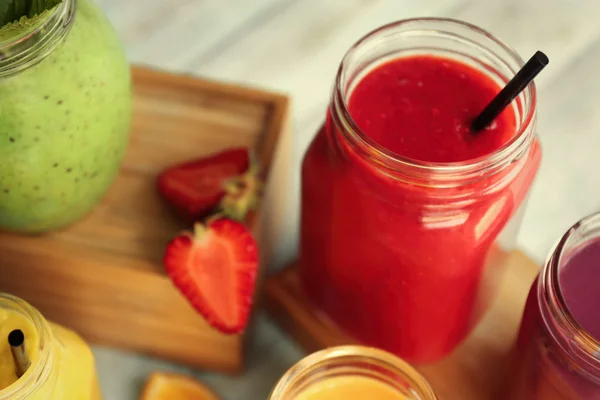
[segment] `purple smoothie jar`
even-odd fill
[[[560,240],[530,291],[515,351],[516,358],[508,385],[508,394],[503,399],[523,400],[600,400],[600,212],[577,222]]]

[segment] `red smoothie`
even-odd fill
[[[385,349],[411,361],[421,362],[437,360],[452,351],[467,335],[483,312],[497,284],[503,257],[495,244],[498,236],[521,206],[538,168],[541,154],[536,139],[519,160],[497,173],[481,176],[461,185],[442,187],[422,175],[418,184],[379,165],[370,154],[358,149],[341,130],[330,109],[326,122],[307,151],[302,167],[302,212],[300,258],[300,276],[307,295],[333,322],[362,342]],[[490,155],[512,139],[517,132],[515,111],[509,108],[487,129],[474,136],[468,129],[469,122],[500,91],[500,86],[484,73],[460,61],[427,55],[395,59],[372,69],[358,83],[345,102],[349,115],[364,135],[399,159],[421,164],[465,162]]]
[[[454,162],[470,160],[492,153],[508,142],[516,132],[515,114],[509,107],[482,133],[475,135],[469,128],[469,124],[502,88],[482,72],[463,63],[445,58],[424,55],[397,59],[384,64],[373,70],[361,80],[351,95],[348,108],[351,116],[360,129],[381,146],[401,156],[425,162]]]

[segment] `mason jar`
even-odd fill
[[[514,400],[600,400],[600,320],[599,316],[600,286],[600,213],[585,218],[577,223],[560,239],[531,289],[524,313],[507,384],[508,392],[503,398]]]
[[[49,323],[37,310],[23,300],[10,295],[0,293],[0,400],[101,400],[101,393],[98,383],[93,355],[88,345],[75,333],[60,326]],[[11,331],[19,328],[26,338],[25,349],[31,365],[21,377],[17,377],[15,365],[7,338]]]
[[[85,215],[97,204],[116,176],[128,142],[132,103],[130,70],[120,41],[102,12],[89,0],[64,0],[54,8],[36,17],[15,22],[0,28],[0,145],[0,230],[30,233],[43,232],[65,226]]]
[[[357,82],[376,67],[395,58],[422,55],[445,57],[469,65],[501,86],[507,83],[525,63],[515,51],[488,32],[464,22],[448,19],[425,18],[399,21],[370,32],[350,48],[339,67],[330,104],[324,123],[306,152],[302,166],[300,256],[299,275],[308,300],[331,322],[362,343],[384,349],[412,362],[435,361],[450,353],[471,331],[487,308],[496,291],[509,254],[513,250],[527,195],[540,163],[541,149],[535,132],[536,92],[534,83],[530,85],[511,103],[517,125],[510,140],[492,153],[471,160],[454,162],[425,162],[401,156],[378,144],[359,128],[349,111],[348,103]]]
[[[420,374],[404,361],[384,351],[373,348],[358,346],[339,346],[320,351],[306,357],[285,373],[271,393],[269,400],[292,400],[311,399],[315,400],[362,399],[395,400],[437,400],[436,396],[429,384]],[[331,388],[340,388],[343,392],[331,392]]]

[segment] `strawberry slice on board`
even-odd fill
[[[193,232],[185,232],[174,238],[167,246],[163,260],[166,271],[174,284],[183,294],[197,311],[201,313],[208,323],[223,333],[234,334],[242,332],[247,324],[252,304],[258,267],[258,247],[250,231],[241,223],[225,218],[209,220],[206,224],[197,223]]]
[[[248,148],[233,148],[208,157],[179,164],[165,170],[157,177],[157,188],[162,197],[170,204],[180,216],[190,222],[200,220],[206,217],[214,211],[220,211],[225,215],[237,220],[243,220],[248,212],[256,205],[260,183],[258,176],[259,170],[257,163],[252,161]]]

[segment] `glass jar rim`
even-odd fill
[[[437,398],[433,390],[425,378],[409,364],[405,361],[385,351],[371,347],[356,345],[345,345],[332,347],[318,351],[307,356],[291,367],[280,379],[271,394],[270,399],[283,399],[289,386],[293,384],[295,379],[302,377],[303,374],[309,372],[313,367],[321,365],[325,363],[347,358],[364,358],[385,363],[389,367],[402,372],[406,379],[408,384],[414,389],[419,391],[419,400],[436,400]]]
[[[493,166],[499,167],[510,164],[517,154],[524,152],[533,140],[533,126],[535,121],[537,94],[535,83],[531,83],[521,94],[526,99],[523,103],[525,114],[514,136],[504,145],[492,153],[476,158],[464,161],[454,162],[426,162],[405,157],[387,149],[374,141],[357,126],[349,112],[344,94],[344,73],[354,52],[369,41],[393,29],[414,23],[425,23],[448,24],[456,28],[463,28],[491,41],[500,48],[511,61],[516,62],[520,69],[525,62],[513,48],[487,31],[475,25],[460,20],[449,18],[421,17],[400,20],[382,26],[368,33],[357,41],[353,45],[346,53],[338,69],[335,81],[332,107],[341,118],[334,123],[342,125],[342,131],[348,134],[352,141],[357,144],[363,153],[367,153],[377,164],[382,165],[391,170],[403,170],[412,171],[412,174],[435,174],[443,181],[445,176],[452,177],[458,174],[468,174],[472,176],[477,176],[483,171]],[[491,50],[487,49],[500,59],[505,59]],[[436,32],[445,33],[441,29]]]
[[[49,325],[40,312],[24,300],[12,295],[0,292],[0,309],[5,308],[9,308],[21,313],[32,322],[39,336],[40,358],[26,373],[14,383],[0,391],[0,400],[17,400],[24,399],[40,386],[46,382],[50,375],[50,366],[52,365],[53,355],[50,349],[52,335]]]
[[[574,355],[579,359],[584,361],[590,366],[595,366],[600,379],[600,341],[593,337],[576,319],[570,311],[560,284],[559,270],[569,249],[569,241],[581,230],[585,230],[591,225],[600,227],[600,211],[582,219],[574,224],[561,238],[555,246],[540,275],[537,294],[541,304],[547,304],[550,310],[546,312],[542,311],[542,315],[545,325],[550,331],[554,339],[566,350],[568,355]],[[596,239],[600,239],[600,232],[596,237],[586,240],[586,242]],[[554,324],[565,333],[556,332]],[[566,340],[560,338],[566,336]]]
[[[4,54],[6,58],[0,59],[0,77],[16,74],[29,67],[38,63],[50,54],[68,33],[73,25],[75,13],[78,5],[78,0],[64,0],[53,9],[47,18],[38,21],[31,27],[5,41],[0,42],[0,53]]]

